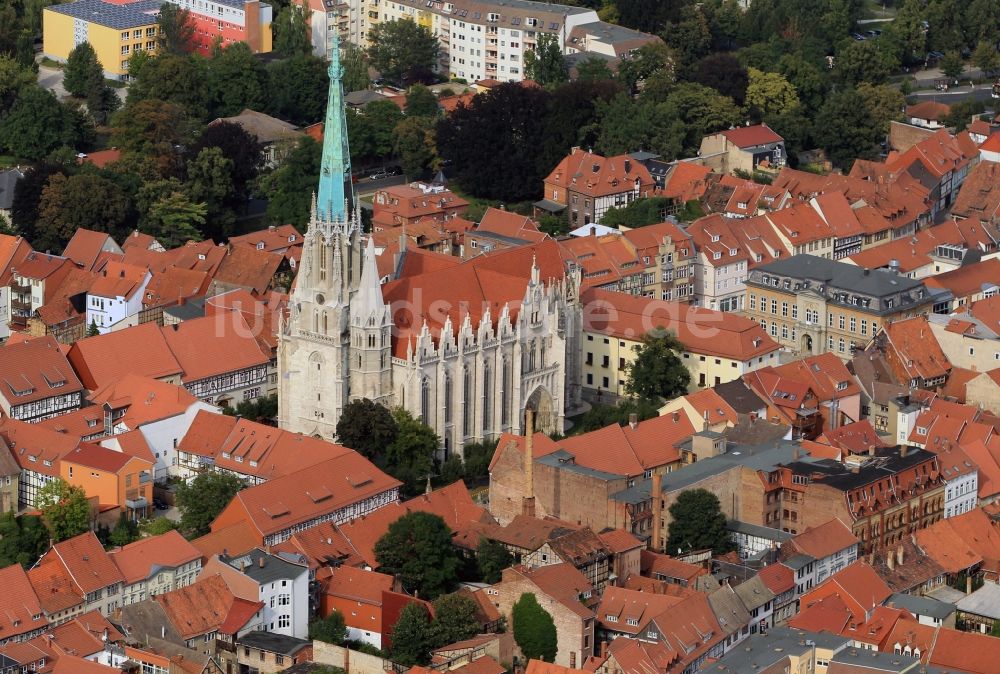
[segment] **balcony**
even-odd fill
[[[139,474],[139,481],[140,485],[149,483],[153,481],[152,473],[147,472],[143,472]]]
[[[27,295],[31,294],[31,285],[20,285],[12,281],[9,286],[12,293],[16,294]]]
[[[131,510],[145,510],[148,506],[148,500],[143,496],[138,496],[138,495],[133,498],[126,498],[125,503],[126,507]]]

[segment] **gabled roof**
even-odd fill
[[[128,373],[119,379],[110,381],[97,389],[88,398],[96,406],[107,406],[114,411],[126,408],[123,416],[115,422],[133,430],[145,424],[181,415],[187,412],[199,400],[183,387],[136,374]]]
[[[201,552],[204,561],[215,555],[224,554],[238,554],[249,551],[259,544],[259,536],[248,522],[242,520],[232,525],[214,530],[190,542]]]
[[[776,351],[779,346],[756,321],[732,314],[698,307],[682,303],[651,299],[591,287],[581,294],[581,303],[589,309],[584,314],[584,330],[636,341],[653,329],[662,328],[675,334],[683,346],[692,353],[719,356],[739,361],[746,361]]]
[[[16,563],[0,570],[0,586],[4,589],[0,600],[0,639],[8,640],[14,637],[46,626],[48,622],[43,613],[42,608],[26,573],[21,565]]]
[[[74,233],[63,252],[63,256],[70,259],[84,270],[93,270],[101,253],[105,251],[121,252],[121,250],[108,233],[91,230],[79,227]]]
[[[183,369],[168,345],[163,332],[156,324],[152,322],[83,339],[73,344],[68,354],[68,358],[85,386],[93,391],[119,379],[130,373],[157,379],[181,374]]]
[[[486,210],[479,223],[470,233],[477,235],[491,234],[509,239],[513,242],[529,242],[536,243],[550,237],[539,230],[537,222],[528,217],[505,210],[490,207]]]
[[[171,531],[164,534],[145,538],[110,552],[111,558],[122,574],[128,585],[151,577],[163,569],[174,569],[199,559],[201,552],[176,531]]]
[[[963,298],[980,294],[987,288],[1000,285],[1000,259],[991,258],[982,261],[929,277],[924,280],[925,284],[928,288],[939,288],[951,291],[955,298]]]
[[[650,620],[680,603],[693,592],[677,586],[677,592],[670,594],[654,594],[610,586],[604,592],[600,604],[596,610],[598,623],[606,630],[636,635],[643,631]]]
[[[183,382],[189,383],[226,373],[264,365],[270,361],[270,355],[264,351],[254,337],[242,314],[231,312],[220,317],[210,316],[186,321],[162,328],[164,340],[181,368]]]
[[[586,606],[581,599],[584,594],[592,592],[594,588],[581,571],[568,563],[563,563],[543,566],[531,569],[521,566],[513,567],[512,573],[519,575],[534,584],[539,590],[558,602],[582,619],[586,620],[594,617],[594,611]]]
[[[90,443],[81,443],[78,447],[63,456],[61,460],[63,462],[111,473],[118,473],[134,458],[130,455]]]
[[[356,452],[350,452],[238,492],[220,516],[224,516],[230,509],[240,508],[249,522],[262,538],[270,534],[282,531],[374,496],[388,492],[399,487],[401,483],[379,470],[376,466]],[[217,529],[218,518],[213,524],[213,532]]]
[[[129,300],[144,287],[149,272],[145,267],[114,261],[107,261],[100,273],[90,286],[88,294],[92,296],[115,299],[120,297]]]
[[[240,245],[229,247],[227,252],[214,277],[217,282],[229,285],[245,288],[258,295],[267,291],[284,258],[280,254],[263,250],[259,250],[255,247]]]
[[[162,607],[170,622],[185,640],[205,634],[209,634],[217,631],[224,634],[235,634],[242,630],[263,606],[263,602],[252,602],[236,597],[229,589],[221,575],[215,575],[201,578],[191,585],[155,596],[153,600]]]
[[[59,477],[59,460],[74,449],[81,443],[79,437],[69,436],[42,426],[8,418],[0,417],[0,438],[6,445],[14,459],[23,471],[30,471],[53,477]]]
[[[55,396],[68,395],[83,391],[83,386],[54,337],[48,335],[14,343],[10,343],[0,346],[0,395],[12,406],[24,404]]]
[[[604,196],[633,190],[637,181],[644,188],[650,189],[654,182],[647,168],[639,162],[626,155],[620,155],[608,158],[577,148],[571,154],[564,158],[544,180],[547,185],[552,184],[594,197]]]
[[[765,124],[758,124],[760,125],[738,127],[718,132],[739,148],[744,148],[773,143],[783,142],[783,138],[771,129]]]
[[[87,594],[114,584],[124,582],[124,578],[93,532],[88,532],[55,544],[42,558],[39,564],[60,563],[83,594]]]
[[[693,162],[679,161],[674,166],[667,176],[663,189],[661,193],[663,197],[674,199],[680,203],[685,203],[689,201],[699,199],[703,197],[709,185],[712,172],[710,168]]]
[[[757,577],[762,581],[769,590],[777,596],[792,590],[796,587],[795,578],[795,573],[788,567],[780,563],[774,563],[765,567],[759,572]]]
[[[853,454],[861,454],[869,451],[872,447],[879,448],[888,446],[881,439],[868,419],[842,425],[836,428],[825,430],[821,436],[816,440]]]
[[[925,554],[941,565],[949,573],[959,573],[979,564],[985,569],[995,571],[1000,569],[1000,533],[993,525],[988,515],[982,509],[978,508],[957,516],[938,521],[923,529],[918,529],[915,535],[918,544]]]
[[[786,544],[803,554],[809,555],[818,561],[859,544],[859,540],[854,536],[851,530],[840,520],[835,518],[821,525],[808,529],[792,538]]]

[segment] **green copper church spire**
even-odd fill
[[[339,37],[335,33],[331,39],[329,74],[329,88],[324,131],[321,168],[316,209],[317,220],[332,222],[347,222],[354,199],[351,177],[351,170],[342,82],[343,68],[340,61]]]

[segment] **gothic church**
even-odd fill
[[[472,442],[495,441],[502,432],[523,433],[524,409],[534,409],[537,429],[549,432],[562,431],[566,408],[579,403],[581,314],[579,270],[567,265],[553,242],[480,256],[466,262],[420,264],[421,251],[402,249],[387,280],[378,275],[375,243],[361,232],[360,212],[351,181],[339,47],[335,40],[331,53],[330,80],[319,186],[313,203],[296,284],[290,296],[288,320],[282,326],[279,348],[279,422],[284,429],[334,440],[340,412],[349,400],[368,398],[390,407],[402,406],[434,429],[440,438],[443,458]]]

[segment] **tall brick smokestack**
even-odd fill
[[[522,504],[522,514],[531,517],[535,517],[535,505],[533,483],[533,441],[534,425],[533,412],[530,408],[525,410],[525,427],[524,492]]]
[[[651,487],[652,511],[653,519],[651,541],[651,547],[654,552],[662,552],[661,529],[661,520],[662,498],[661,492],[662,486],[662,475],[659,473],[654,473],[651,479]]]

